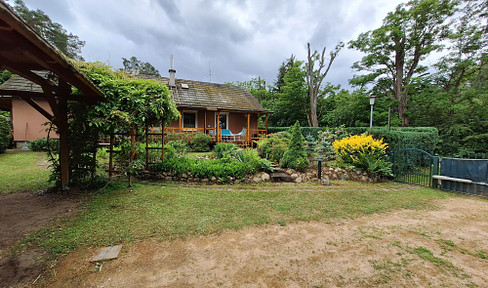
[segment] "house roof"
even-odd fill
[[[39,93],[43,93],[41,86],[22,77],[18,75],[14,74],[10,77],[10,78],[0,85],[0,89],[5,90],[10,90],[30,92]],[[36,74],[46,79],[48,75],[49,71],[35,71]]]
[[[0,1],[0,68],[8,70],[38,84],[41,84],[45,89],[56,92],[56,97],[61,97],[68,96],[64,87],[59,86],[55,83],[37,75],[34,71],[45,70],[50,71],[59,77],[60,81],[64,81],[72,86],[77,87],[83,94],[83,96],[77,96],[75,100],[82,101],[95,101],[103,99],[103,93],[79,70],[58,50],[35,32],[23,19],[14,13],[10,7],[2,1]],[[10,91],[3,91],[3,93],[8,95]]]
[[[170,89],[172,92],[172,96],[178,108],[211,108],[220,110],[243,111],[248,111],[262,113],[271,113],[270,111],[266,111],[254,97],[246,88],[232,85],[195,81],[190,80],[176,79],[175,82],[176,86]],[[152,79],[158,81],[163,84],[168,85],[170,79],[166,77],[159,77],[144,75],[139,75],[136,77],[147,79]]]

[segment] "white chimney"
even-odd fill
[[[170,59],[171,61],[171,63],[169,71],[169,85],[170,87],[174,87],[176,86],[175,81],[175,76],[176,70],[174,68],[174,63],[173,54]]]

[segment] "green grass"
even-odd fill
[[[54,254],[62,253],[83,245],[110,245],[150,238],[158,240],[172,240],[178,238],[186,238],[250,226],[265,224],[277,224],[283,226],[290,222],[315,220],[328,222],[335,218],[349,219],[372,213],[380,213],[403,208],[420,209],[432,207],[431,200],[447,197],[445,193],[427,188],[414,187],[391,183],[378,184],[374,185],[351,182],[336,182],[335,186],[322,186],[316,183],[294,184],[230,185],[187,185],[171,184],[137,185],[130,190],[123,184],[117,188],[112,188],[97,195],[88,203],[86,209],[74,220],[64,220],[52,227],[41,231],[30,240],[37,239],[37,243]]]
[[[45,152],[28,152],[12,149],[8,149],[5,154],[0,154],[0,194],[11,193],[20,191],[44,189],[49,187],[48,179],[50,171],[44,167],[40,167],[36,164],[47,159]]]

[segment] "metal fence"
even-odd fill
[[[488,159],[474,159],[452,158],[443,157],[441,161],[440,177],[436,177],[441,181],[440,189],[444,190],[451,191],[488,197]]]

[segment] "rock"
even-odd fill
[[[186,179],[188,178],[188,175],[185,173],[184,172],[181,176],[181,178]]]
[[[348,178],[349,178],[347,174],[343,174],[339,176],[339,180],[348,180]]]
[[[168,176],[164,178],[166,179],[164,180],[168,181],[172,181],[174,179],[170,176]]]
[[[212,180],[210,181],[214,183],[217,182],[218,179],[214,176],[212,176],[210,180]]]
[[[253,176],[252,182],[255,183],[259,183],[261,180],[261,178],[257,176],[255,176],[254,178]]]
[[[242,181],[240,179],[236,179],[234,183],[237,184],[238,184]]]
[[[205,178],[203,179],[202,180],[203,183],[208,183],[209,181],[209,179],[207,178]]]
[[[303,181],[302,177],[299,177],[295,179],[296,184],[297,183],[299,183],[303,182]]]
[[[330,184],[329,178],[327,177],[323,177],[320,181],[321,184],[325,186],[329,186]]]
[[[286,174],[291,175],[295,173],[296,172],[292,169],[287,169],[286,172]]]
[[[294,180],[295,180],[300,176],[296,173],[292,173],[294,174],[291,174],[291,178]]]
[[[365,176],[362,176],[360,179],[361,182],[368,182],[369,178]]]
[[[230,183],[231,182],[235,181],[236,178],[232,176],[230,177],[229,178]]]
[[[269,181],[270,179],[270,175],[266,173],[263,173],[261,176],[261,180],[264,181]]]

